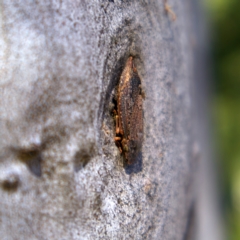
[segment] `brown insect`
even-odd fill
[[[117,91],[117,109],[115,110],[116,128],[116,136],[115,138],[116,144],[123,155],[128,165],[130,165],[134,162],[138,155],[142,145],[143,137],[143,107],[142,109],[143,94],[141,85],[141,81],[134,65],[134,60],[132,56],[130,56],[127,61],[123,71],[121,75]]]

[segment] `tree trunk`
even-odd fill
[[[2,0],[1,5],[1,33],[0,44],[1,48],[0,123],[1,130],[0,149],[1,217],[0,234],[3,239],[190,239],[196,236],[201,223],[195,220],[199,207],[197,190],[200,184],[197,180],[197,176],[202,176],[198,166],[209,157],[208,150],[202,143],[207,136],[199,133],[204,132],[205,122],[198,119],[198,99],[205,99],[204,85],[198,85],[203,81],[204,61],[204,40],[198,12],[199,8],[195,1],[137,1],[104,0],[100,1],[67,0],[59,1],[12,1]],[[143,103],[143,141],[140,153],[132,165],[127,165],[115,142],[115,123],[112,109],[116,100],[116,91],[123,68],[129,56],[133,57],[145,96]],[[218,235],[216,229],[212,229],[213,237]],[[200,114],[207,115],[204,109]],[[212,225],[216,221],[213,216]]]

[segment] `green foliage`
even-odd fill
[[[214,113],[216,130],[217,154],[220,161],[221,168],[222,188],[222,202],[224,213],[224,219],[227,227],[228,239],[235,240],[240,240],[240,0],[215,0],[209,1],[205,1],[208,8],[212,22],[212,37],[213,61],[215,81]]]

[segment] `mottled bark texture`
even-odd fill
[[[1,71],[0,100],[0,185],[0,231],[1,239],[175,239],[191,239],[191,233],[196,232],[197,190],[198,163],[202,161],[201,155],[202,147],[199,134],[202,125],[196,122],[196,95],[194,89],[198,81],[203,81],[196,72],[203,63],[204,58],[199,53],[204,51],[202,33],[199,24],[198,7],[194,0],[182,1],[173,0],[168,2],[177,17],[173,22],[171,12],[166,12],[164,1],[128,0],[96,1],[72,0],[32,1],[2,0],[0,4],[1,11],[0,60]],[[132,166],[126,166],[114,141],[115,133],[114,119],[111,113],[115,97],[116,86],[126,61],[131,54],[135,59],[136,65],[146,97],[143,102],[144,122],[144,139],[141,153]],[[206,96],[199,94],[201,99]],[[203,92],[203,88],[196,91]]]

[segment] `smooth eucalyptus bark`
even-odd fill
[[[173,0],[168,3],[177,18],[173,21],[171,12],[167,12],[163,1],[119,1],[84,1],[80,0],[30,1],[2,0],[0,5],[1,9],[0,62],[1,69],[0,96],[0,182],[1,186],[0,203],[0,234],[3,239],[190,239],[199,227],[194,220],[198,211],[197,176],[201,176],[198,165],[203,159],[201,152],[205,152],[200,135],[203,123],[197,120],[197,108],[196,91],[202,93],[203,89],[196,89],[197,82],[202,80],[196,72],[199,68],[204,71],[204,56],[200,58],[200,52],[205,51],[201,28],[198,24],[201,18],[198,13],[198,5],[193,1],[179,1]],[[126,61],[130,55],[134,57],[145,95],[143,103],[144,125],[143,147],[140,155],[133,165],[126,167],[114,141],[115,133],[115,125],[111,111],[118,82]]]

